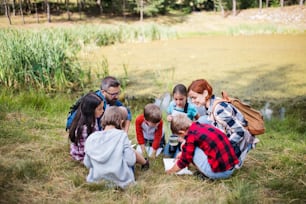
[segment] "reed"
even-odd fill
[[[175,37],[175,33],[164,27],[153,24],[148,25],[126,26],[98,26],[90,25],[76,26],[69,28],[59,28],[30,30],[24,29],[20,30],[14,29],[4,29],[0,30],[0,84],[16,89],[32,88],[36,90],[42,89],[48,92],[53,91],[63,91],[67,89],[74,89],[84,87],[84,84],[91,81],[91,74],[86,71],[82,68],[77,58],[77,53],[81,50],[82,45],[93,44],[96,46],[105,46],[117,43],[136,41],[149,41]],[[105,72],[108,66],[103,64]]]
[[[79,86],[82,82],[82,71],[76,59],[76,54],[80,47],[73,41],[72,37],[57,30],[32,30],[2,29],[0,32],[0,45],[1,49],[0,60],[0,83],[7,87],[12,87],[16,89],[32,88],[37,89],[43,89],[48,91],[59,90],[63,90],[67,87]]]

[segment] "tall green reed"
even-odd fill
[[[37,89],[43,89],[48,91],[57,90],[63,90],[67,87],[72,87],[76,85],[81,85],[83,73],[76,59],[76,54],[80,47],[75,43],[73,38],[66,33],[59,30],[26,30],[4,29],[0,31],[0,83],[7,87],[12,87],[16,89],[32,88]]]
[[[36,90],[39,89],[49,91],[62,91],[68,89],[70,90],[76,88],[83,87],[87,80],[91,81],[90,73],[86,73],[78,61],[77,54],[84,45],[89,44],[94,44],[97,46],[105,46],[116,43],[158,40],[176,37],[176,33],[165,27],[152,24],[147,25],[142,25],[132,26],[124,25],[104,26],[90,25],[76,26],[68,28],[59,28],[31,30],[4,29],[0,30],[0,84],[16,89],[32,88]]]

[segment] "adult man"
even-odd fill
[[[104,109],[105,111],[107,107],[112,106],[120,106],[124,107],[122,103],[118,100],[120,93],[120,83],[116,78],[111,76],[106,76],[102,81],[100,90],[95,91],[96,95],[100,97],[104,102]],[[66,123],[66,131],[69,130],[73,120],[77,112],[78,106],[79,106],[81,101],[82,101],[82,97],[70,108],[71,110],[68,116]],[[129,128],[131,120],[131,114],[130,110],[126,107],[125,107],[127,111],[127,119],[125,122],[125,128],[124,130],[128,133]],[[101,130],[102,128],[100,122],[101,118],[97,118],[98,129]]]
[[[111,76],[106,76],[106,77],[102,79],[102,81],[100,91],[95,92],[98,93],[96,94],[103,98],[106,105],[105,108],[109,107],[110,106],[123,106],[122,102],[119,101],[119,96],[121,92],[120,87],[120,82],[115,77]],[[129,109],[129,108],[126,107],[128,114],[127,118],[125,122],[125,130],[128,134],[129,127],[131,122],[131,113]]]

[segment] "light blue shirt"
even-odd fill
[[[188,103],[187,112],[184,112],[184,108],[181,108],[177,107],[174,101],[171,101],[171,102],[168,107],[167,112],[168,115],[174,115],[178,113],[183,113],[183,114],[185,113],[189,119],[194,120],[195,116],[198,114],[197,109],[194,104],[193,104],[189,102]]]

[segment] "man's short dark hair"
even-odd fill
[[[111,87],[119,87],[120,85],[119,79],[118,81],[115,77],[111,76],[108,76],[102,79],[101,87],[101,90],[106,90],[106,91]]]

